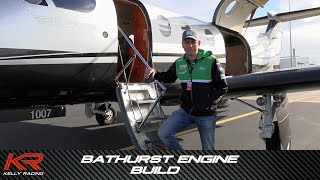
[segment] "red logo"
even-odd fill
[[[11,164],[13,165],[21,171],[26,170],[28,169],[24,166],[27,165],[29,165],[33,170],[38,171],[43,169],[39,166],[39,163],[43,161],[44,157],[45,156],[41,153],[25,153],[19,156],[14,158],[14,153],[10,153],[6,161],[4,168],[5,172],[7,169],[8,171]],[[20,163],[22,162],[23,164]]]

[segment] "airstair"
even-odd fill
[[[131,47],[135,53],[126,64],[124,64],[121,55],[122,70],[117,74],[116,79],[117,84],[116,93],[122,117],[124,121],[126,129],[130,137],[135,149],[142,150],[161,150],[165,149],[162,143],[157,134],[158,130],[160,126],[166,118],[160,104],[160,98],[164,95],[166,88],[159,81],[155,81],[148,83],[129,83],[130,78],[132,70],[130,71],[128,77],[125,72],[132,62],[132,65],[136,59],[135,57],[138,56],[142,61],[145,65],[147,69],[151,68],[142,56],[122,30],[118,27],[119,31],[120,31],[127,42]],[[124,76],[125,82],[120,82],[119,79],[122,74]]]

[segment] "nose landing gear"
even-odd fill
[[[96,118],[96,120],[100,126],[106,125],[113,124],[117,117],[117,111],[115,107],[112,104],[108,103],[98,104],[100,103],[97,103],[93,104],[86,104],[85,107],[85,113],[88,118],[91,118],[94,114]]]
[[[98,112],[96,114],[96,120],[100,126],[102,126],[106,124],[109,125],[109,124],[113,124],[117,116],[117,112],[114,106],[110,104],[106,108],[106,104],[103,104],[99,106],[97,110]]]

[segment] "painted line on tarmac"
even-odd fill
[[[219,125],[228,122],[232,121],[245,117],[258,113],[260,112],[258,111],[253,111],[248,113],[247,113],[236,116],[230,118],[224,119],[221,120],[216,122],[216,125]],[[177,137],[185,135],[190,133],[197,132],[198,130],[198,128],[193,128],[191,129],[190,129],[177,133]],[[306,96],[308,97],[300,98],[296,99],[288,102],[288,103],[292,103],[301,101],[305,99],[308,99],[314,97],[318,97],[316,96]],[[133,150],[134,148],[134,146],[129,146],[127,147],[125,147],[117,150]]]
[[[245,117],[255,114],[261,112],[259,111],[254,111],[247,113],[243,114],[233,117],[225,119],[223,119],[219,121],[216,122],[217,125],[225,123],[231,121],[239,119]]]
[[[317,96],[307,96],[307,97],[296,99],[288,102],[291,103],[301,101],[305,99],[313,98],[314,97],[319,97]]]
[[[102,129],[115,127],[119,126],[123,126],[126,124],[122,123],[115,123],[117,124],[112,124],[105,126],[100,126],[94,127],[84,128],[88,130],[93,130]]]
[[[260,96],[254,96],[250,97],[240,97],[237,99],[246,100],[255,100]]]
[[[302,101],[300,102],[307,103],[320,103],[320,99],[319,101]]]

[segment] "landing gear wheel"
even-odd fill
[[[104,115],[100,114],[96,114],[96,120],[100,126],[102,126],[106,124],[113,124],[117,116],[117,112],[114,106],[110,104],[109,104],[107,109],[105,104],[102,104],[102,106],[101,104],[97,110],[105,112],[105,114]]]

